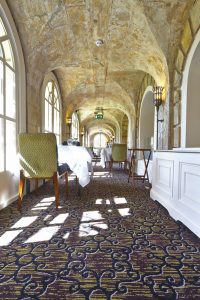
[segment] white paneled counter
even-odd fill
[[[191,230],[200,237],[200,149],[183,149],[179,149],[166,151],[155,151],[153,155],[152,185],[150,195],[153,200],[156,200],[162,204],[173,218],[182,222]]]

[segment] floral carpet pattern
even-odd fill
[[[60,206],[56,212],[53,194],[53,186],[50,181],[36,191],[25,196],[21,213],[18,212],[16,202],[0,211],[0,299],[23,299],[27,300],[44,299],[56,299],[60,300],[69,299],[110,299],[115,300],[120,299],[200,299],[200,239],[182,224],[173,220],[165,209],[157,202],[149,198],[149,190],[141,183],[132,184],[127,182],[127,174],[118,169],[114,169],[112,177],[100,168],[96,167],[93,179],[81,192],[81,199],[77,195],[73,178],[69,181],[69,197],[65,195],[65,183],[60,181]]]

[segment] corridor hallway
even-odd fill
[[[200,299],[200,282],[199,239],[190,231],[182,225],[174,221],[160,204],[150,199],[149,192],[141,183],[133,184],[127,182],[127,175],[116,167],[111,178],[101,167],[95,166],[94,176],[89,185],[82,189],[81,200],[76,196],[74,179],[70,177],[69,186],[69,195],[66,199],[64,182],[60,182],[60,206],[56,212],[53,194],[53,186],[50,181],[36,191],[25,196],[21,215],[17,210],[16,202],[0,211],[1,228],[0,241],[0,299],[57,299],[61,300],[68,299],[183,299]]]

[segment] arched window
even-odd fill
[[[94,137],[93,147],[96,148],[105,148],[107,146],[108,140],[105,134],[100,132],[101,133],[97,133]]]
[[[52,73],[45,78],[43,86],[44,90],[44,94],[43,97],[44,101],[43,110],[43,132],[52,132],[56,135],[57,141],[59,144],[61,140],[61,105],[60,94],[57,81],[56,80],[55,75],[54,77]]]
[[[16,155],[16,95],[15,72],[15,63],[11,44],[6,30],[3,23],[2,19],[0,19],[0,133],[1,131],[0,140],[0,153],[1,151],[0,160],[0,171],[12,170],[12,161],[10,158]]]
[[[78,140],[79,140],[79,120],[77,114],[78,113],[73,113],[72,116],[72,138]]]
[[[20,41],[11,15],[6,2],[2,0],[0,4],[0,81],[0,208],[7,206],[8,204],[16,198],[17,192],[19,173],[17,151],[17,134],[21,131],[25,131],[25,118],[26,120],[25,111],[26,111],[25,104],[25,70],[23,56]]]

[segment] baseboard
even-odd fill
[[[195,234],[199,237],[200,237],[200,227],[195,224],[189,219],[179,211],[172,205],[162,196],[157,192],[155,190],[151,189],[150,193],[150,197],[154,200],[156,200],[164,206],[168,211],[170,215],[173,219],[177,221],[177,220],[180,221],[186,226]]]
[[[18,199],[18,194],[15,195],[11,198],[9,200],[8,198],[6,202],[0,204],[0,210],[1,210],[5,208]]]

